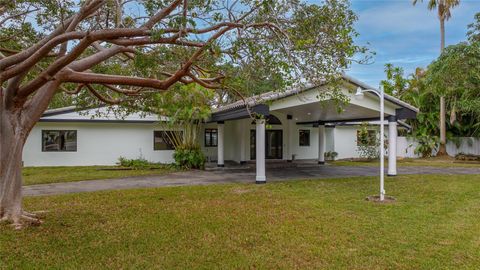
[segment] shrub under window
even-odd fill
[[[42,152],[73,152],[77,151],[77,130],[42,130]]]

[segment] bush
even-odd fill
[[[373,145],[375,146],[367,145],[358,145],[357,148],[357,152],[359,153],[359,157],[362,158],[370,160],[377,159],[379,158],[380,154],[379,149],[379,145]]]
[[[193,148],[177,148],[174,153],[174,157],[176,166],[181,168],[192,169],[202,169],[202,171],[205,167],[206,158],[202,151],[201,151],[200,147],[197,147]]]
[[[421,155],[421,157],[426,158],[431,157],[433,153],[433,151],[437,149],[439,144],[439,140],[437,136],[423,135],[425,136],[421,136],[417,137],[417,140],[418,144],[413,152],[418,155]]]
[[[117,163],[119,166],[124,167],[135,169],[143,169],[151,167],[154,164],[145,159],[141,157],[136,159],[128,159],[124,157],[121,157],[117,160],[119,160]]]
[[[326,160],[329,160],[334,161],[335,159],[338,155],[338,153],[334,151],[328,151],[327,153],[326,151],[324,155]]]
[[[460,153],[455,156],[456,161],[457,160],[466,161],[480,161],[480,155],[469,154],[461,153]]]

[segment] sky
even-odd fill
[[[416,67],[425,67],[439,56],[440,50],[440,28],[438,19],[435,11],[429,11],[425,3],[420,3],[413,7],[411,0],[351,0],[352,8],[359,18],[355,26],[360,35],[356,42],[360,45],[366,45],[376,53],[373,64],[367,65],[354,64],[346,73],[374,87],[378,87],[380,81],[385,79],[384,70],[384,64],[389,63],[403,67],[407,75],[412,73]],[[480,12],[480,0],[461,0],[461,4],[452,10],[452,17],[446,24],[446,46],[465,41],[468,24],[472,23],[475,13]]]

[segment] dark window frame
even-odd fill
[[[177,131],[171,130],[154,130],[153,133],[153,151],[171,151],[175,150],[175,146],[170,142],[165,140],[165,137],[161,136],[165,143],[167,147],[167,149],[156,149],[155,139],[156,137],[156,133],[176,132]],[[168,138],[167,134],[166,136],[165,134],[166,138]]]
[[[46,129],[41,131],[41,151],[44,152],[77,152],[78,150],[78,131],[76,130],[72,130],[54,129]],[[49,132],[58,132],[62,133],[69,132],[73,132],[75,135],[75,149],[71,150],[61,150],[63,149],[57,150],[51,150],[47,149],[46,145],[44,145],[44,142],[45,134]]]
[[[311,133],[309,129],[300,129],[298,134],[299,142],[299,146],[306,147],[311,145],[311,137],[310,135]],[[307,142],[306,144],[302,144],[302,134],[308,135],[307,136]]]
[[[216,128],[206,128],[204,131],[204,146],[207,147],[218,147],[218,129]],[[216,138],[214,145],[213,142],[213,133],[214,133],[217,135]],[[208,145],[207,142],[207,135],[208,133],[210,142]]]

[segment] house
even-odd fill
[[[284,160],[288,162],[301,159],[317,159],[319,164],[324,164],[324,152],[333,151],[338,152],[338,158],[357,157],[356,142],[358,123],[379,120],[379,100],[375,94],[370,93],[359,99],[353,94],[357,88],[370,89],[373,88],[349,76],[345,76],[341,91],[351,99],[341,114],[332,100],[320,100],[319,92],[327,86],[322,86],[266,93],[220,107],[214,110],[209,121],[203,125],[200,145],[209,160],[217,162],[218,166],[224,166],[225,159],[241,163],[255,160],[257,171],[256,181],[265,182],[265,159]],[[153,115],[132,114],[122,118],[108,112],[108,107],[98,109],[104,112],[95,118],[97,109],[77,112],[74,108],[64,108],[47,111],[33,129],[26,142],[23,155],[24,166],[67,166],[90,165],[114,165],[120,156],[131,158],[142,157],[150,161],[166,163],[172,162],[173,147],[165,139],[167,130],[163,130],[159,122],[167,120]],[[415,118],[419,109],[388,95],[385,95],[385,116],[388,121],[389,159],[389,175],[396,175],[396,152],[397,130],[400,125],[406,127],[400,120]],[[251,112],[264,117],[252,121]]]

